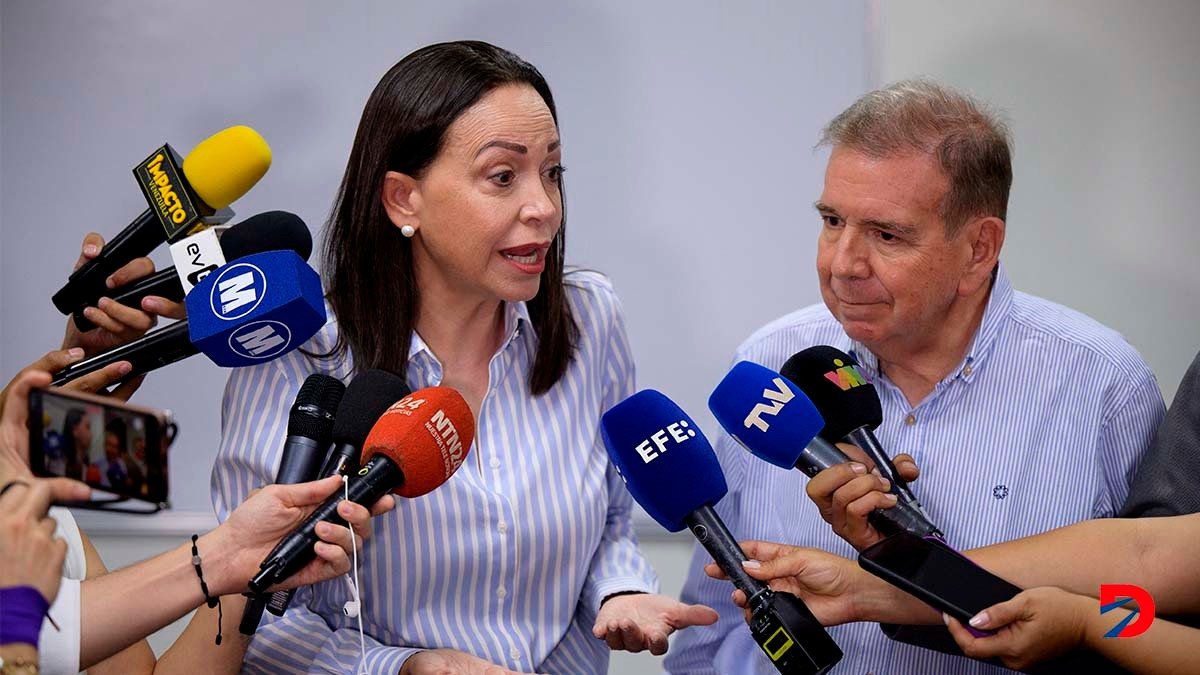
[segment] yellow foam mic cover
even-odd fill
[[[182,170],[194,192],[209,206],[215,209],[224,208],[243,195],[258,182],[270,166],[272,158],[270,147],[258,132],[247,126],[240,125],[230,127],[216,133],[199,143],[184,160]]]

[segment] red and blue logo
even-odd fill
[[[1151,595],[1145,590],[1138,586],[1130,584],[1101,584],[1099,597],[1101,615],[1114,609],[1136,603],[1130,614],[1123,619],[1105,634],[1104,638],[1127,638],[1136,637],[1146,632],[1154,621],[1155,615],[1155,604]]]

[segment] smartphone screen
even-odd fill
[[[67,477],[82,481],[94,488],[121,497],[143,500],[165,507],[168,501],[168,480],[164,428],[167,423],[165,413],[142,409],[99,397],[52,389],[31,390],[29,402],[30,452],[31,468],[36,475]]]
[[[1021,592],[1020,588],[988,572],[942,542],[919,537],[907,532],[901,532],[885,539],[862,551],[858,557],[863,568],[924,601],[936,608],[964,622],[979,612],[995,604],[1006,601]]]

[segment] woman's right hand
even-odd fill
[[[496,665],[474,656],[460,651],[448,649],[434,649],[416,653],[407,660],[401,668],[400,675],[523,675],[521,673]]]
[[[54,537],[56,522],[46,515],[50,502],[56,495],[49,482],[33,479],[9,481],[6,491],[0,497],[0,588],[32,586],[51,604],[59,591],[67,546],[65,541]]]
[[[763,541],[746,541],[739,544],[750,559],[744,566],[750,576],[765,582],[774,590],[790,593],[806,603],[823,626],[831,626],[861,620],[856,582],[863,571],[852,561],[821,550]],[[714,562],[705,566],[705,572],[711,577],[724,580],[728,578]],[[733,596],[734,602],[749,614],[744,593],[738,589]]]

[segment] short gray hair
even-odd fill
[[[864,95],[830,122],[823,130],[818,146],[826,145],[848,148],[875,158],[882,158],[915,152],[934,155],[950,183],[939,209],[948,237],[953,236],[971,217],[992,216],[1005,220],[1012,179],[1012,145],[1008,128],[997,113],[975,99],[931,80],[921,78],[900,81]]]

